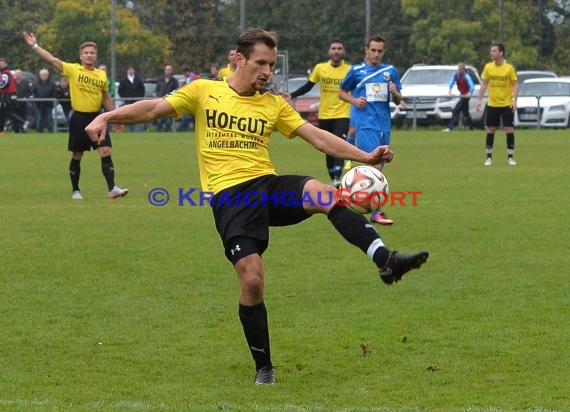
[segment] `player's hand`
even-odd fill
[[[386,146],[380,146],[370,153],[371,161],[366,163],[374,165],[379,164],[383,162],[391,162],[394,157],[394,153],[389,146],[385,145]]]
[[[482,104],[480,98],[477,102],[476,109],[477,111],[481,111],[481,106]]]
[[[362,97],[357,98],[354,104],[358,109],[360,109],[364,108],[367,102],[365,97],[361,96]]]
[[[31,33],[31,34],[25,31],[23,33],[24,38],[26,42],[30,47],[36,44],[37,40],[35,34]]]
[[[120,133],[124,131],[124,125],[122,124],[113,124],[112,127],[113,132],[118,133]]]
[[[107,122],[103,119],[101,115],[97,116],[85,129],[86,132],[89,137],[94,143],[98,143],[102,142],[105,138],[107,130]]]

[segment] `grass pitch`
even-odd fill
[[[264,258],[267,279],[266,294],[278,386],[254,387],[253,367],[237,315],[237,280],[223,253],[208,207],[176,206],[177,189],[199,187],[192,134],[114,134],[114,157],[118,184],[131,190],[127,198],[108,201],[98,155],[89,152],[83,160],[81,186],[85,201],[72,201],[67,168],[66,135],[8,135],[0,137],[0,410],[85,410],[436,411],[570,410],[570,288],[568,278],[569,212],[568,131],[517,130],[517,167],[507,167],[504,133],[497,133],[494,166],[484,168],[484,132],[395,131],[392,138],[397,159],[384,169],[393,191],[422,191],[417,206],[396,206],[385,209],[397,224],[379,230],[389,247],[404,251],[428,248],[431,260],[394,287],[382,285],[371,262],[357,249],[345,243],[322,215],[296,226],[272,229],[271,245]],[[309,174],[326,180],[324,157],[299,139],[290,141],[276,135],[271,152],[279,173]],[[149,190],[160,186],[173,196],[167,206],[155,207],[148,202]]]

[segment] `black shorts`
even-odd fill
[[[310,217],[303,207],[301,200],[303,196],[303,189],[306,183],[312,177],[289,175],[282,176],[268,175],[247,181],[224,190],[218,193],[213,197],[211,204],[217,229],[224,245],[226,257],[234,264],[241,258],[253,253],[262,255],[269,244],[269,226],[284,226],[296,224]]]
[[[348,133],[350,118],[339,118],[337,119],[318,119],[319,124],[319,128],[328,131],[333,134],[344,139],[343,135],[347,135]]]
[[[68,150],[72,152],[79,152],[90,151],[91,148],[96,149],[99,147],[112,147],[109,131],[106,132],[105,140],[99,144],[92,141],[86,133],[85,128],[100,114],[99,112],[91,113],[80,112],[74,111],[71,116],[70,120],[69,131]]]
[[[501,119],[502,121],[503,127],[513,127],[514,123],[514,113],[511,106],[501,107],[493,107],[487,106],[486,115],[486,123],[485,123],[487,127],[493,127],[497,128],[501,126]]]

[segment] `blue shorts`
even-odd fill
[[[381,131],[376,130],[372,129],[357,129],[356,134],[356,146],[360,149],[368,153],[372,152],[374,150],[378,147],[384,145],[389,145],[390,143],[391,132]]]

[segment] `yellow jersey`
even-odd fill
[[[488,80],[488,106],[493,107],[507,107],[512,105],[513,95],[513,82],[519,79],[513,66],[505,61],[500,65],[496,65],[493,60],[485,65],[481,76],[483,80]]]
[[[71,106],[74,111],[93,113],[100,111],[103,103],[103,92],[107,91],[108,85],[107,75],[105,71],[97,68],[90,70],[77,63],[71,63],[63,62],[63,67],[62,74],[69,79]]]
[[[218,77],[222,78],[226,78],[235,72],[235,69],[232,68],[230,64],[227,65],[227,66],[219,70],[218,75]]]
[[[317,64],[310,75],[309,80],[313,83],[320,82],[320,102],[318,116],[319,119],[329,119],[350,118],[350,104],[342,100],[338,97],[341,82],[345,77],[351,66],[343,61],[338,67],[334,67],[330,61]]]
[[[200,79],[183,86],[163,98],[172,105],[178,116],[189,114],[195,117],[195,135],[202,190],[215,193],[222,190],[257,177],[276,173],[269,156],[269,143],[274,129],[289,138],[294,137],[294,131],[306,122],[281,96],[267,92],[261,93],[257,90],[253,95],[241,96],[229,86],[226,80],[214,80]]]

